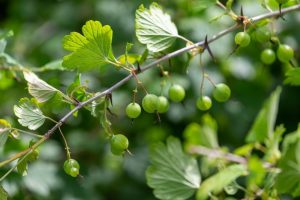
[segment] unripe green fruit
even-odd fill
[[[181,85],[175,84],[173,85],[169,88],[169,97],[172,101],[177,102],[179,102],[183,100],[185,96],[185,92],[184,88]]]
[[[141,113],[141,108],[139,104],[137,103],[131,103],[127,105],[126,109],[126,113],[129,118],[133,119],[138,117]]]
[[[127,148],[128,150],[129,142],[126,136],[125,136],[121,134],[116,134],[118,135],[113,135],[110,141],[111,147],[111,152],[116,155],[122,155]]]
[[[157,111],[159,113],[164,113],[168,111],[169,107],[169,102],[167,98],[163,96],[159,96],[158,98]]]
[[[199,110],[206,111],[210,109],[212,105],[212,101],[211,101],[210,97],[206,96],[202,96],[198,98],[196,104],[196,105]]]
[[[249,45],[251,40],[251,39],[248,33],[244,32],[240,32],[236,34],[235,37],[235,43],[240,46],[243,47],[245,47]]]
[[[263,27],[256,29],[254,33],[255,38],[257,41],[262,43],[267,42],[271,39],[271,33],[266,27]]]
[[[73,176],[71,177],[75,177],[78,176],[80,167],[79,163],[74,159],[69,159],[65,161],[64,164],[64,170],[66,173],[67,174]]]
[[[261,59],[264,64],[271,64],[275,61],[276,57],[275,52],[271,49],[264,49],[266,50],[262,51],[261,55]]]
[[[73,177],[77,177],[79,173],[79,169],[74,167],[72,167],[69,173],[69,175],[71,175]]]
[[[283,4],[289,1],[290,0],[275,0],[279,3],[277,4]]]
[[[216,85],[213,91],[213,97],[214,97],[216,101],[223,102],[227,101],[230,98],[231,92],[230,88],[225,84],[221,83]]]
[[[280,61],[284,63],[286,63],[290,61],[293,57],[294,56],[294,52],[292,48],[288,45],[282,44],[284,45],[279,45],[278,49],[277,50],[277,56]]]
[[[152,94],[148,94],[143,98],[142,102],[142,106],[145,111],[149,113],[153,113],[157,110],[158,98],[156,95]]]

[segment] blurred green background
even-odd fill
[[[125,116],[124,108],[131,100],[132,91],[135,87],[135,82],[131,81],[113,93],[113,106],[110,110],[118,116],[111,116],[114,132],[124,134],[129,137],[132,156],[119,157],[113,156],[98,119],[92,117],[88,111],[82,110],[77,117],[69,120],[62,128],[71,148],[72,155],[81,165],[81,177],[75,179],[66,175],[62,166],[65,159],[64,145],[58,133],[40,148],[41,153],[38,161],[30,165],[27,177],[22,177],[16,173],[12,174],[2,183],[12,199],[60,199],[64,200],[101,199],[123,200],[128,199],[155,199],[151,189],[147,187],[144,172],[148,164],[148,148],[154,142],[163,140],[167,135],[174,135],[180,138],[185,127],[192,122],[200,122],[204,113],[196,109],[195,102],[200,93],[200,81],[201,75],[198,56],[187,65],[187,54],[171,60],[171,66],[167,63],[161,63],[171,74],[172,81],[183,85],[187,91],[187,97],[182,104],[172,103],[169,112],[161,116],[161,124],[157,122],[156,116],[144,113],[133,122]],[[63,36],[73,31],[80,32],[83,24],[89,19],[98,20],[103,24],[109,24],[113,30],[113,48],[115,55],[123,55],[127,41],[136,44],[131,52],[142,53],[145,47],[137,43],[134,30],[134,19],[135,11],[141,3],[148,5],[153,1],[123,0],[55,0],[0,0],[0,30],[14,30],[14,36],[8,39],[7,52],[25,66],[40,67],[51,61],[60,59],[66,54],[61,43]],[[272,66],[264,66],[258,57],[265,46],[254,41],[249,47],[238,50],[234,55],[228,56],[235,47],[233,43],[234,32],[212,44],[211,48],[217,59],[217,63],[212,62],[208,55],[204,55],[204,64],[208,73],[215,82],[226,82],[232,89],[232,99],[224,104],[215,102],[209,114],[218,122],[218,136],[220,143],[232,149],[244,143],[245,136],[261,106],[274,88],[282,83],[286,67],[277,61]],[[223,12],[220,8],[214,6],[204,11],[197,0],[157,0],[172,17],[181,34],[193,41],[202,40],[207,34],[209,37],[234,23],[229,17],[224,17],[217,21],[209,22],[213,18]],[[22,97],[30,97],[25,87],[25,80],[12,80],[5,71],[0,71],[0,117],[7,119],[15,126],[20,127],[13,113],[13,105]],[[289,132],[295,130],[299,121],[300,113],[300,89],[296,87],[284,86],[281,100],[277,124],[283,123]],[[83,74],[83,80],[92,92],[101,91],[126,76],[128,72],[118,71],[108,65],[105,69]],[[295,61],[299,60],[299,45],[300,40],[299,29],[295,28],[295,24],[300,22],[300,13],[286,15],[286,21],[279,20],[274,26],[281,41],[290,45],[295,49],[296,55]],[[43,80],[65,92],[67,86],[71,84],[76,74],[75,72],[62,72],[51,71],[38,74]],[[158,69],[152,69],[139,76],[148,91],[159,95],[161,80]],[[0,154],[1,160],[27,147],[30,139],[25,136],[19,141],[9,140]],[[259,4],[259,1],[244,0],[236,1],[234,9],[238,12],[242,3],[245,15],[252,16],[266,12]],[[46,114],[57,120],[69,110],[68,106],[62,104],[58,107],[53,103],[43,107]],[[41,135],[54,125],[49,122],[38,130]],[[211,94],[212,86],[206,81],[205,86],[205,94]],[[184,43],[178,41],[170,51],[183,47]],[[138,94],[139,103],[144,94],[141,90]],[[5,173],[9,168],[0,168],[0,174]],[[163,91],[164,95],[170,83],[169,81]]]

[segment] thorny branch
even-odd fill
[[[69,118],[76,112],[85,106],[100,98],[105,96],[111,93],[134,77],[134,74],[130,74],[109,88],[97,94],[91,98],[83,102],[77,104],[77,106],[66,114],[65,116],[60,119],[58,123],[45,133],[42,139],[41,139],[31,149],[37,148],[41,144],[52,136],[56,130],[62,126],[65,121]],[[160,63],[182,54],[198,47],[203,47],[205,40],[203,40],[188,46],[180,49],[170,53],[142,67],[141,66],[141,70],[137,71],[137,74],[141,73],[155,66]],[[277,18],[283,16],[283,15],[300,9],[300,4],[298,4],[281,10],[281,12],[279,11],[270,12],[253,17],[248,19],[253,23],[255,23],[264,19],[271,18]],[[218,33],[207,40],[208,45],[209,44],[241,27],[241,24],[238,23]],[[7,164],[17,159],[22,155],[26,154],[30,150],[25,150],[13,156],[7,160],[0,162],[0,168]]]

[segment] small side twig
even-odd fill
[[[192,154],[196,154],[206,156],[213,159],[218,158],[237,163],[245,165],[249,164],[247,158],[230,153],[224,152],[218,149],[212,149],[202,146],[191,146],[188,150],[188,152]],[[274,168],[274,167],[271,163],[267,162],[263,162],[263,166],[266,168]]]

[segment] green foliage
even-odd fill
[[[195,9],[199,11],[202,10],[206,9],[216,4],[217,0],[197,0],[196,2],[195,0],[196,7]]]
[[[23,71],[24,77],[28,84],[28,90],[31,95],[37,100],[40,102],[45,102],[52,98],[55,94],[60,93],[61,93],[60,91],[46,83],[46,82],[40,79],[37,75],[32,72],[28,71]]]
[[[184,130],[183,135],[185,139],[185,144],[186,146],[193,145],[199,145],[211,148],[217,148],[219,147],[217,137],[217,124],[215,120],[208,114],[207,114],[202,117],[201,121],[202,121],[201,125],[196,123],[190,123]]]
[[[168,48],[172,45],[176,38],[179,38],[178,32],[176,26],[171,20],[170,16],[163,12],[162,8],[156,3],[152,3],[149,9],[146,9],[142,4],[136,12],[136,19],[135,23],[136,29],[136,35],[138,39],[142,44],[146,44],[148,49],[153,52],[159,52],[164,50]]]
[[[287,84],[294,86],[299,86],[300,84],[300,69],[298,68],[293,68],[289,70],[288,70],[286,74],[286,77],[284,83]]]
[[[0,121],[0,200],[10,198],[15,199],[152,199],[193,199],[196,192],[196,199],[291,199],[300,196],[299,169],[300,131],[284,135],[285,130],[291,130],[300,121],[297,116],[299,105],[297,88],[284,87],[279,107],[280,85],[264,104],[251,127],[251,122],[257,113],[261,103],[274,87],[282,83],[282,72],[287,72],[285,83],[294,86],[300,85],[298,46],[299,34],[295,28],[297,9],[289,9],[284,25],[275,11],[296,4],[300,0],[291,0],[280,6],[281,0],[260,0],[262,8],[257,1],[247,0],[242,1],[188,0],[160,1],[161,5],[138,0],[126,1],[97,0],[85,1],[66,1],[60,5],[48,1],[39,4],[34,0],[22,1],[12,0],[2,5],[7,12],[1,13],[1,25],[14,29],[15,37],[9,38],[12,32],[0,30],[0,91],[5,95],[0,95],[0,108],[2,115]],[[63,58],[65,52],[59,46],[61,39],[70,29],[77,30],[81,26],[82,33],[72,32],[63,38],[63,47],[70,53]],[[216,104],[206,113],[212,102],[208,95],[218,101],[227,101],[232,92],[233,98],[225,104]],[[17,120],[24,126],[46,135],[41,135],[14,127]],[[29,94],[35,98],[24,98],[14,107],[16,118],[11,115],[16,99]],[[112,26],[104,26],[98,21],[88,21],[82,26],[83,20],[98,19]],[[114,51],[121,55],[115,58],[112,48],[112,36],[114,35]],[[228,83],[228,87],[215,85],[220,81]],[[135,102],[135,107],[126,107],[129,101]],[[142,113],[139,104],[152,115]],[[54,123],[42,126],[46,118]],[[199,46],[191,50],[186,50],[197,42]],[[250,130],[245,144],[244,137],[250,125]],[[41,151],[40,159],[36,160],[38,156],[37,145]],[[177,82],[181,88],[170,89]],[[21,175],[29,174],[25,177],[15,174],[15,167]],[[114,65],[119,71],[105,66]],[[137,39],[133,38],[135,25]],[[68,159],[62,165],[65,153]],[[73,179],[65,174],[63,170],[69,175],[79,178]],[[155,193],[150,192],[146,184],[152,188]],[[169,99],[181,103],[168,103]],[[73,158],[80,160],[81,167]],[[165,144],[161,142],[170,135]],[[281,46],[285,41],[289,46]],[[272,51],[278,48],[277,55]],[[174,42],[178,38],[184,41]],[[200,64],[197,58],[201,55]],[[245,16],[240,10],[242,6]]]
[[[282,157],[279,162],[279,166],[282,171],[278,175],[275,182],[275,186],[279,193],[290,194],[291,194],[295,197],[300,195],[300,184],[298,180],[299,180],[300,176],[299,170],[300,160],[300,153],[299,155],[300,147],[300,126],[298,126],[298,129],[293,133],[288,134],[285,139],[283,143],[283,153]]]
[[[15,115],[19,118],[18,121],[21,125],[27,127],[31,130],[35,130],[42,126],[45,121],[46,117],[44,116],[37,103],[35,99],[33,99],[23,98],[19,100],[19,104],[14,106],[14,111]]]
[[[219,172],[203,181],[199,188],[197,192],[196,199],[199,200],[207,199],[210,194],[214,194],[218,193],[224,189],[224,187],[228,185],[238,178],[239,177],[247,174],[246,166],[242,165],[231,165],[227,167],[219,171]]]
[[[17,169],[18,173],[22,175],[22,176],[26,176],[27,174],[28,169],[28,165],[29,163],[34,161],[38,159],[39,154],[38,150],[34,149],[36,150],[33,150],[21,157],[19,159],[17,163]]]
[[[0,186],[0,200],[7,200],[8,198],[8,194],[7,193],[1,185]]]
[[[76,69],[80,71],[88,71],[92,69],[99,68],[104,65],[109,63],[116,64],[116,60],[113,54],[112,49],[112,42],[113,32],[110,26],[106,25],[104,26],[98,21],[94,21],[90,20],[82,27],[82,31],[83,35],[77,32],[73,32],[68,35],[64,37],[63,44],[64,49],[72,52],[72,53],[64,57],[62,65],[68,69]]]
[[[198,168],[197,161],[192,157],[184,153],[179,140],[173,137],[169,137],[167,140],[167,144],[159,143],[152,147],[150,155],[151,165],[146,172],[147,183],[150,187],[154,189],[154,194],[157,198],[162,199],[169,200],[178,199],[186,199],[192,196],[196,190],[199,186],[201,181],[201,177]]]
[[[266,170],[263,165],[262,161],[257,157],[255,156],[253,156],[249,159],[248,164],[249,175],[247,178],[247,184],[249,188],[257,186],[260,186],[264,180],[266,174]]]
[[[263,142],[268,138],[274,137],[273,136],[273,134],[275,122],[277,114],[279,101],[279,97],[281,92],[281,88],[279,86],[272,94],[269,99],[265,102],[263,107],[260,111],[253,124],[246,138],[247,142]]]
[[[3,119],[0,119],[0,152],[2,152],[5,144],[7,140],[8,136],[9,135],[11,126],[10,123]]]

